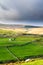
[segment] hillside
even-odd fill
[[[27,28],[29,29],[25,28],[13,28],[15,29],[11,28],[0,28],[0,30],[8,31],[12,31],[18,33],[22,34],[20,33],[32,34],[42,34],[43,36],[43,28]]]

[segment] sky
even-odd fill
[[[10,20],[14,20],[12,21],[19,20],[43,20],[43,0],[0,0],[0,21],[2,21],[7,20],[5,21]]]

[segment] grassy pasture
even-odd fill
[[[12,60],[11,59],[13,60],[14,59],[12,55],[10,54],[6,48],[0,48],[0,61]],[[16,59],[16,58],[15,57],[15,59]]]
[[[29,36],[25,36],[21,35],[23,36],[19,36],[15,38],[16,37],[12,38],[0,38],[0,46],[5,46],[16,45],[20,45],[24,44],[28,42],[30,42],[34,40],[39,39],[39,38],[32,36],[33,37]]]
[[[11,53],[16,54],[16,56],[20,59],[25,59],[29,57],[33,57],[37,56],[35,57],[42,56],[43,56],[43,44],[40,42],[31,42],[30,44],[22,46],[17,46],[8,48],[13,52]]]
[[[20,60],[25,59],[29,57],[35,57],[35,56],[38,57],[38,54],[39,56],[43,56],[43,40],[42,40],[43,38],[42,37],[39,38],[39,37],[34,37],[35,36],[31,37],[31,36],[28,36],[26,37],[26,36],[20,36],[15,39],[14,41],[13,38],[12,39],[11,41],[9,41],[9,38],[0,38],[0,47],[2,47],[2,46],[9,46],[15,44],[15,45],[19,45],[19,46],[12,46],[12,47],[8,47],[9,49],[13,54],[16,55]],[[7,51],[8,52],[7,50],[4,50],[4,47],[3,48],[0,48],[0,54],[2,49],[3,50],[2,53],[3,53],[3,51]],[[26,41],[29,44],[25,45]],[[9,57],[11,57],[9,56],[11,54],[9,53],[9,55],[6,53],[8,56],[7,57],[9,56]],[[4,56],[1,56],[3,60],[4,59]],[[35,41],[32,41],[32,40],[35,40]],[[31,41],[31,42],[28,42],[28,41]],[[12,58],[9,59],[12,60]],[[23,46],[21,46],[22,44]],[[6,56],[5,54],[4,55]],[[5,58],[7,60],[7,59]],[[19,41],[20,40],[20,41]],[[20,45],[19,45],[20,44]],[[23,45],[24,44],[24,45]]]

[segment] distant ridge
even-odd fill
[[[4,28],[10,27],[9,28],[11,27],[14,28],[43,28],[43,26],[36,26],[28,25],[16,24],[0,24],[0,29],[1,27]]]
[[[31,26],[27,25],[26,24],[25,28],[43,28],[42,26],[33,26],[29,25]]]

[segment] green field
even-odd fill
[[[18,61],[22,60],[26,60],[28,58],[34,58],[43,57],[43,36],[39,35],[35,35],[29,34],[31,35],[20,35],[12,37],[7,37],[9,36],[3,37],[0,36],[0,62],[11,61],[9,60],[16,61],[18,60]]]
[[[39,42],[31,42],[30,44],[22,46],[17,46],[8,48],[13,52],[11,53],[16,54],[16,56],[20,59],[24,59],[25,57],[25,59],[29,57],[35,57],[36,56],[37,57],[41,55],[42,56],[43,56],[43,52],[41,51],[43,51],[43,47],[41,43]],[[40,44],[39,45],[39,43],[40,43]]]
[[[0,46],[5,46],[16,45],[20,45],[25,44],[32,41],[39,39],[39,38],[32,36],[33,37],[29,36],[25,36],[21,35],[23,36],[18,36],[15,38],[16,37],[12,38],[7,38],[9,37],[5,38],[0,38]]]
[[[8,52],[6,48],[0,48],[0,61],[3,61],[6,60],[4,61],[9,60],[12,58],[13,59],[12,55]]]

